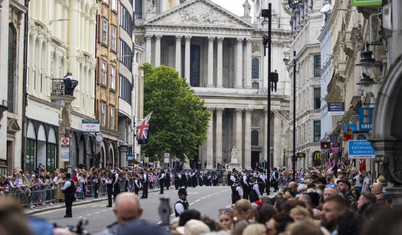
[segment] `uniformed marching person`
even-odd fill
[[[166,190],[169,190],[170,185],[171,181],[170,183],[171,179],[170,174],[168,170],[166,168],[165,172],[165,176],[166,180],[165,179]]]
[[[120,192],[120,185],[119,172],[120,172],[118,168],[116,168],[114,174],[112,175],[113,193],[113,198],[115,203],[116,199],[117,196]]]
[[[258,175],[258,176],[257,180],[260,192],[262,195],[264,192],[264,190],[266,186],[266,178],[264,173],[262,169],[261,169]]]
[[[280,189],[278,188],[279,178],[279,173],[276,167],[275,167],[272,173],[272,179],[271,183],[273,188],[274,188],[274,192],[276,192]]]
[[[180,188],[178,191],[179,200],[176,202],[174,208],[175,212],[175,216],[178,217],[184,212],[184,211],[189,209],[189,204],[187,200],[187,192],[185,188]]]
[[[105,207],[112,207],[112,202],[113,186],[113,181],[111,177],[110,176],[111,172],[106,172],[106,177],[105,181],[107,188],[108,201],[108,205]]]
[[[259,187],[256,181],[256,178],[254,177],[250,177],[250,187],[251,185],[249,197],[250,197],[250,202],[252,203],[259,200],[259,199],[261,195],[260,190],[259,192]]]
[[[163,194],[164,186],[165,176],[166,176],[163,170],[160,170],[160,174],[158,180],[159,180],[160,190],[160,194]]]
[[[198,181],[199,181],[199,185],[202,186],[204,185],[204,178],[202,170],[199,174]]]
[[[142,197],[140,198],[147,198],[148,196],[148,188],[149,178],[146,171],[142,171],[144,172],[141,172],[142,182],[143,188],[142,186],[143,190]]]
[[[214,172],[214,174],[212,178],[213,186],[219,186],[218,183],[218,177],[216,172]]]
[[[68,173],[66,175],[66,181],[65,181],[63,186],[61,189],[64,195],[65,199],[66,213],[64,217],[67,218],[71,218],[72,216],[72,206],[74,199],[75,194],[76,192],[74,183],[71,179],[71,175],[72,174]]]
[[[139,191],[142,187],[142,185],[139,178],[137,174],[134,174],[134,191],[137,196],[139,192]]]
[[[247,171],[245,171],[242,177],[241,184],[242,184],[243,192],[243,199],[247,199],[248,201],[249,197],[250,188],[249,177],[250,173]]]
[[[179,173],[176,172],[175,175],[175,179],[174,177],[175,181],[174,179],[175,189],[178,190],[180,186],[180,180]]]

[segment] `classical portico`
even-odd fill
[[[207,140],[199,149],[198,162],[210,169],[217,163],[230,162],[232,146],[236,146],[238,162],[242,168],[250,169],[257,163],[264,161],[267,156],[266,144],[267,140],[267,83],[264,53],[260,31],[256,33],[255,26],[248,21],[234,14],[207,0],[195,0],[185,2],[158,15],[146,19],[142,24],[143,30],[136,35],[137,41],[145,45],[145,61],[150,63],[154,66],[165,65],[176,69],[181,77],[185,77],[198,96],[205,101],[205,106],[212,115],[207,133]],[[272,147],[279,149],[284,149],[281,139],[285,139],[281,130],[282,120],[273,121],[277,117],[271,114],[271,133]],[[283,95],[279,94],[272,97],[276,104],[275,108],[279,110],[285,110],[289,108],[289,100],[283,99]]]

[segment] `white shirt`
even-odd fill
[[[62,188],[60,189],[63,191],[67,189],[67,188],[71,186],[71,182],[72,181],[69,180],[65,181],[65,182]]]
[[[249,185],[247,181],[247,177],[245,174],[243,177],[243,181],[244,185]]]
[[[261,195],[261,193],[260,193],[258,184],[254,184],[253,187],[253,189],[257,194],[259,198]]]
[[[243,196],[243,190],[241,186],[237,186],[236,189],[240,196],[241,199]]]
[[[165,174],[163,173],[162,172],[159,178],[159,180],[163,180],[165,178]]]
[[[175,208],[176,212],[180,215],[183,211],[184,213],[184,207],[182,203],[177,203],[175,204]],[[179,199],[180,202],[184,202],[183,200]]]

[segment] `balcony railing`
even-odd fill
[[[69,96],[73,97],[74,90],[77,85],[78,85],[78,81],[76,80],[56,79],[52,79],[52,91],[51,96],[57,96]]]

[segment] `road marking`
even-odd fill
[[[83,217],[83,216],[79,216],[78,219],[84,218]]]
[[[92,215],[92,214],[88,214],[87,217],[93,216]]]
[[[101,212],[96,212],[95,215],[100,213]]]

